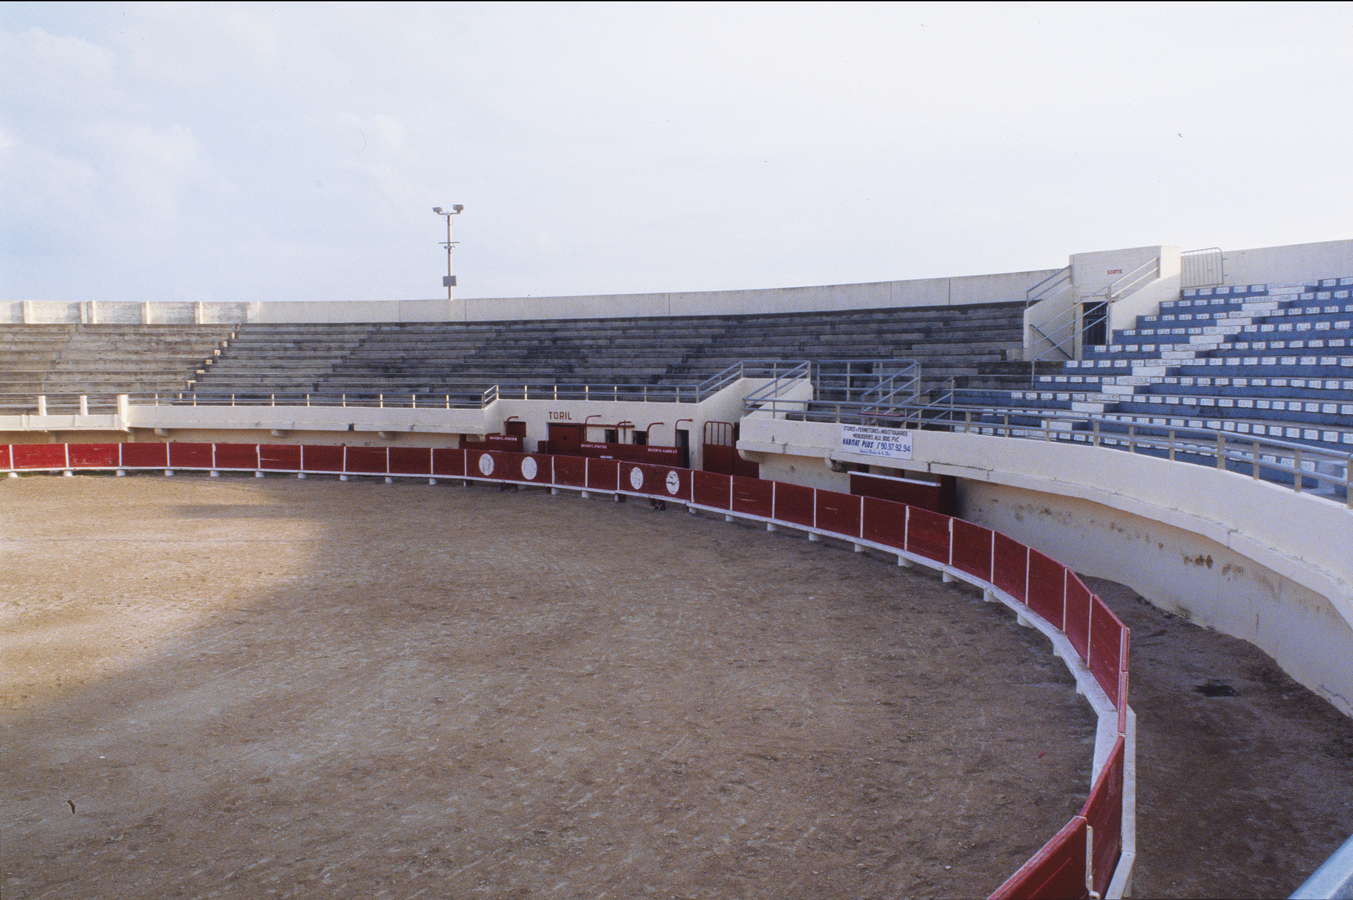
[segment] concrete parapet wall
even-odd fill
[[[1226,285],[1302,282],[1325,278],[1353,276],[1353,240],[1335,241],[1227,251],[1223,252],[1223,274]]]

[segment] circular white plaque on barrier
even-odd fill
[[[478,467],[481,473],[485,476],[491,476],[494,470],[494,462],[492,457],[486,453],[479,456]]]
[[[521,464],[521,471],[524,478],[528,480],[533,480],[537,477],[538,469],[536,461],[530,457],[526,457]]]
[[[642,489],[644,481],[643,471],[637,467],[631,469],[630,478],[630,483],[635,491]]]
[[[669,494],[674,496],[678,493],[680,486],[680,477],[676,471],[669,471],[666,477],[666,488]]]

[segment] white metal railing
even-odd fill
[[[1123,275],[1109,285],[1108,294],[1108,299],[1110,303],[1129,293],[1144,281],[1159,277],[1160,269],[1160,257],[1156,256]]]
[[[1217,286],[1224,284],[1224,253],[1219,247],[1181,252],[1181,289]]]

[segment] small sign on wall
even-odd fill
[[[842,451],[890,459],[911,460],[913,449],[911,431],[881,427],[843,424],[841,428],[840,446]]]

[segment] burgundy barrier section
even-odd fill
[[[994,533],[994,562],[993,583],[999,588],[1021,602],[1026,601],[1026,588],[1028,553],[1028,548],[1000,533]]]
[[[253,444],[223,444],[215,444],[215,469],[226,469],[256,470],[258,466],[258,446]],[[126,451],[124,447],[124,462],[126,458]]]
[[[507,459],[513,479],[526,483],[549,483],[552,472],[548,456],[532,454],[504,454]]]
[[[862,502],[862,537],[866,540],[905,550],[906,520],[907,507],[901,503],[865,496]]]
[[[364,474],[388,474],[388,447],[354,447],[348,446],[346,450],[345,463],[345,471],[349,473]]]
[[[215,469],[213,445],[209,443],[182,443],[177,442],[168,444],[169,462],[169,467],[179,469]]]
[[[786,483],[776,483],[774,490],[774,518],[802,526],[810,527],[814,526],[814,489],[804,486]]]
[[[302,461],[304,470],[312,472],[343,472],[344,447],[329,445],[302,445]]]
[[[389,447],[389,471],[393,474],[430,476],[432,472],[432,449],[426,448]]]
[[[0,469],[10,469],[14,468],[12,460],[13,458],[11,445],[0,445]]]
[[[993,534],[990,530],[955,517],[952,521],[952,555],[951,564],[957,569],[990,582],[991,577]]]
[[[991,895],[991,900],[1018,900],[1025,897],[1031,900],[1068,900],[1088,897],[1085,875],[1087,835],[1087,824],[1084,818],[1076,816],[1027,862]]]
[[[658,465],[627,463],[620,463],[620,489],[663,499],[688,500],[690,495],[690,474],[687,470]]]
[[[1059,630],[1064,627],[1064,600],[1066,569],[1061,564],[1041,553],[1035,550],[1029,553],[1028,604],[1030,609]]]
[[[120,445],[121,455],[121,465],[126,468],[166,468],[168,464],[168,445],[164,443],[124,443]]]
[[[464,477],[466,470],[466,454],[464,450],[459,448],[433,448],[432,453],[432,470],[434,475],[450,477]]]
[[[818,489],[816,493],[817,513],[817,528],[853,538],[858,537],[860,532],[862,497]]]
[[[1125,658],[1121,654],[1124,628],[1100,598],[1093,596],[1091,606],[1089,657],[1089,668],[1096,681],[1104,690],[1113,704],[1118,707],[1120,680],[1119,676]]]
[[[68,444],[68,453],[69,463],[72,467],[89,468],[117,468],[119,461],[119,448],[117,443],[105,444]]]
[[[1122,809],[1124,786],[1125,738],[1120,734],[1101,772],[1081,813],[1091,830],[1091,868],[1093,889],[1102,897],[1105,893],[1122,850]]]
[[[923,483],[915,480],[900,480],[879,477],[865,473],[849,473],[850,493],[922,508],[931,511],[940,512],[940,484]]]
[[[466,462],[467,478],[484,478],[496,480],[509,480],[520,474],[519,470],[514,474],[512,470],[519,467],[519,461],[513,460],[510,455],[485,449],[481,447],[474,447],[466,451]]]
[[[494,434],[486,434],[482,442],[475,442],[482,445],[481,449],[495,451],[524,452],[524,440],[522,436],[518,435]]]
[[[619,461],[607,459],[589,459],[586,461],[587,467],[587,488],[602,491],[613,492],[618,489],[619,481]]]
[[[35,444],[33,445],[14,445],[12,449],[13,455],[13,469],[64,469],[66,465],[66,444]]]
[[[949,564],[950,529],[950,517],[914,507],[909,510],[906,551],[945,564]]]
[[[731,476],[697,470],[692,473],[693,487],[693,502],[698,505],[726,510],[730,508],[730,494]]]
[[[266,445],[259,445],[259,467],[264,470],[273,471],[296,472],[301,471],[302,453],[300,445]]]
[[[1092,594],[1078,576],[1068,570],[1066,581],[1065,616],[1064,631],[1082,661],[1088,660],[1090,612]]]
[[[732,510],[738,513],[769,518],[773,516],[774,482],[736,475],[732,479]]]
[[[553,467],[554,483],[574,487],[586,487],[586,474],[587,460],[581,457],[563,456],[555,455],[553,459]]]

